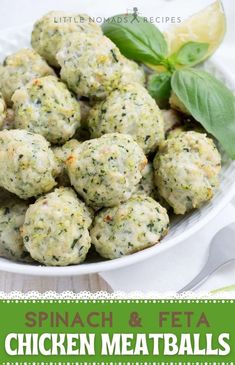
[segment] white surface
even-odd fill
[[[95,274],[93,275],[87,275],[76,277],[64,277],[59,278],[55,277],[51,278],[39,277],[22,275],[6,273],[2,272],[0,275],[0,291],[4,291],[5,293],[9,293],[13,291],[19,291],[25,293],[32,291],[37,291],[41,293],[48,291],[54,291],[58,293],[66,291],[71,291],[77,293],[81,291],[88,291],[92,292],[103,291],[111,292],[112,290],[100,276]]]
[[[97,6],[98,1],[102,7],[102,14],[106,16],[118,12],[124,12],[134,6],[138,6],[140,13],[145,9],[144,15],[151,15],[153,14],[170,16],[171,15],[184,17],[189,14],[200,9],[212,1],[204,0],[191,1],[189,7],[189,2],[185,0],[175,0],[167,1],[161,0],[157,1],[149,0],[145,1],[137,0],[121,0],[117,2],[112,2],[109,0],[83,0],[78,3],[77,0],[43,0],[39,2],[32,0],[1,0],[0,29],[10,28],[16,26],[24,24],[36,19],[47,11],[54,9],[63,9],[77,11],[85,11],[95,15],[99,16],[101,7]],[[170,289],[176,290],[183,286],[187,281],[191,279],[189,268],[197,269],[203,262],[204,256],[201,256],[201,251],[191,256],[191,244],[187,241],[158,256],[159,261],[162,269],[158,280],[155,280],[156,285],[149,289],[162,290]],[[234,5],[230,0],[223,0],[228,16],[232,21],[226,38],[228,43],[223,46],[218,54],[222,55],[219,60],[223,60],[225,50],[231,50],[231,42],[234,29],[233,22],[235,10]],[[229,272],[225,278],[225,285],[229,284],[233,277],[235,283],[235,276],[233,272],[230,278]],[[232,52],[226,52],[226,64],[234,64],[230,56]],[[156,267],[156,258],[148,261],[147,270],[151,272],[151,260]],[[31,282],[35,282],[36,287],[37,280],[42,280],[43,284],[47,281],[49,283],[51,279],[38,279],[34,278]],[[134,285],[139,281],[135,278],[135,283],[133,286],[130,280],[128,281],[129,289],[134,289]],[[17,288],[15,280],[16,276],[12,276],[12,287]],[[147,289],[147,279],[143,288],[139,285],[137,289],[142,290]],[[63,290],[71,289],[67,280]],[[3,287],[7,291],[11,290],[11,285],[9,284]],[[0,282],[0,290],[3,282],[10,281],[7,279]],[[201,242],[205,242],[206,236],[201,237]],[[58,283],[62,283],[66,279],[58,279]],[[198,258],[199,266],[193,265]],[[124,286],[119,288],[126,291],[128,287]],[[133,266],[134,272],[138,272],[138,268]],[[176,11],[172,8],[172,4],[176,5]],[[22,279],[17,276],[19,285]],[[81,289],[89,289],[89,286],[86,287],[82,286]],[[5,278],[9,278],[9,274],[4,274]],[[179,279],[175,284],[174,280],[175,277]],[[83,277],[76,279],[82,282]],[[183,266],[185,270],[179,270]],[[97,285],[97,291],[101,287]],[[118,272],[122,275],[122,271]],[[216,287],[212,284],[212,288]],[[163,28],[166,25],[162,24]],[[25,292],[28,289],[24,288]]]

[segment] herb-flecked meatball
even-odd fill
[[[26,250],[24,246],[22,236],[21,238],[20,230],[23,225],[25,217],[26,211],[28,208],[27,202],[23,201],[16,197],[12,195],[7,193],[6,197],[0,197],[0,202],[0,256],[13,260],[27,261],[31,261],[30,255]]]
[[[62,144],[71,138],[75,134],[76,130],[80,125],[80,107],[78,101],[71,94],[64,83],[60,82],[55,76],[48,76],[33,80],[23,87],[19,89],[14,93],[12,98],[13,104],[13,108],[15,112],[15,126],[19,129],[26,129],[31,132],[41,134],[50,142],[54,144]]]
[[[16,89],[23,86],[31,80],[35,78],[41,77],[49,75],[54,75],[54,72],[41,57],[41,56],[31,49],[22,49],[7,57],[4,62],[0,67],[0,89],[6,102],[8,106],[11,106],[12,104],[11,98]]]
[[[89,212],[82,201],[78,199],[74,191],[70,188],[60,188],[40,198],[33,204],[29,208],[26,213],[25,221],[22,230],[23,239],[25,246],[34,259],[46,265],[57,266],[64,266],[72,264],[78,264],[84,261],[91,244],[91,241],[88,229],[92,221]]]
[[[70,180],[75,189],[85,200],[87,204],[95,207],[112,206],[129,199],[135,188],[141,178],[141,172],[147,162],[146,158],[142,150],[137,143],[133,140],[131,136],[115,133],[113,134],[107,134],[97,139],[93,139],[82,143],[71,153],[66,162]]]
[[[170,105],[172,109],[174,109],[182,113],[187,115],[191,115],[189,111],[187,109],[183,103],[178,97],[175,93],[172,92],[171,96],[169,100]]]
[[[63,40],[65,36],[74,32],[78,32],[78,34],[84,33],[85,34],[98,34],[102,35],[101,29],[92,19],[92,18],[85,14],[74,14],[66,12],[60,11],[51,11],[45,15],[35,23],[32,33],[31,43],[33,48],[51,65],[57,67],[59,66],[56,59],[56,55],[62,46]]]
[[[50,191],[56,184],[53,176],[55,165],[54,156],[52,151],[49,147],[48,143],[43,136],[37,134],[33,134],[24,130],[5,130],[0,132],[0,186],[17,195],[22,199],[26,199]]]
[[[52,149],[55,157],[56,166],[55,171],[56,180],[60,186],[68,186],[70,185],[70,181],[67,172],[66,165],[66,161],[69,156],[73,151],[73,150],[77,148],[80,142],[75,139],[71,139],[62,146],[53,147]]]
[[[139,183],[136,188],[136,193],[140,195],[150,196],[151,197],[155,199],[156,191],[156,189],[154,181],[154,171],[153,166],[151,162],[148,162],[148,163],[142,171],[142,177]]]
[[[154,151],[159,144],[164,138],[164,127],[163,120],[160,109],[144,87],[136,83],[123,85],[120,88],[113,91],[109,95],[104,101],[98,104],[90,111],[89,120],[89,126],[91,137],[95,138],[107,133],[117,132],[119,133],[130,134],[134,139],[142,148],[146,154]]]
[[[134,83],[138,83],[144,86],[146,81],[146,76],[143,67],[140,66],[135,62],[124,57],[122,57],[122,64],[123,62],[122,71],[122,77],[121,82],[124,84]]]
[[[204,134],[191,131],[189,132],[182,132],[177,135],[165,141],[162,145],[154,160],[155,178],[155,183],[160,194],[174,210],[175,214],[185,214],[186,212],[199,207],[205,202],[209,200],[213,197],[215,191],[219,184],[219,174],[221,167],[221,157],[213,141]]]
[[[121,80],[122,72],[122,57],[119,50],[111,40],[104,36],[97,36],[85,34],[73,33],[67,38],[57,56],[58,61],[61,67],[61,77],[63,81],[67,83],[68,87],[79,96],[98,98],[105,98],[109,92],[116,88]]]
[[[169,220],[166,210],[158,203],[151,198],[140,195],[135,195],[126,202],[115,207],[102,209],[96,216],[91,231],[91,239],[98,253],[103,257],[113,259],[139,251],[158,243],[168,232]]]

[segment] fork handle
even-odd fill
[[[184,292],[192,290],[198,287],[203,284],[212,273],[213,271],[209,270],[211,269],[206,266],[208,265],[205,265],[198,275],[190,282],[184,287],[180,290],[179,289],[178,294],[180,294]]]
[[[209,260],[210,261],[209,258],[207,262],[197,276],[190,282],[184,287],[178,291],[178,294],[195,289],[201,286],[215,271],[225,264],[227,263],[225,262],[221,262],[221,264],[215,263],[213,264],[215,265],[208,265]]]

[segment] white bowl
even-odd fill
[[[104,261],[86,262],[80,265],[64,267],[47,267],[13,262],[0,257],[0,270],[5,271],[22,274],[44,276],[65,276],[80,275],[111,270],[131,265],[148,258],[157,255],[175,245],[186,239],[199,230],[204,226],[223,209],[235,194],[235,163],[230,160],[225,156],[223,156],[223,165],[222,169],[220,190],[216,194],[213,200],[198,210],[174,221],[171,227],[170,232],[166,238],[159,244],[134,254],[110,261]],[[23,47],[29,47],[30,35],[32,26],[27,26],[22,28],[11,29],[0,33],[0,62],[8,55]],[[231,83],[232,77],[225,72],[218,63],[209,61],[203,67],[209,71],[235,91],[235,83]]]

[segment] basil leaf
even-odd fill
[[[120,50],[122,54],[129,58],[139,62],[154,64],[160,64],[162,59],[167,55],[167,43],[162,33],[152,24],[148,22],[145,18],[138,16],[121,14],[107,19],[103,24],[102,27],[104,34],[114,42]]]
[[[231,158],[235,160],[235,98],[232,92],[221,82],[216,79],[210,74],[206,72],[194,69],[182,69],[174,72],[171,82],[172,88],[178,97],[196,120],[200,122],[206,130],[210,133],[220,142],[224,149]]]
[[[148,90],[151,96],[155,99],[157,103],[160,108],[164,108],[168,106],[171,92],[171,75],[168,71],[164,73],[158,74],[154,74],[149,78],[148,83]]]
[[[194,65],[200,63],[203,59],[209,47],[209,44],[207,43],[192,42],[188,42],[181,47],[177,53],[172,56],[172,57],[176,63],[183,65]]]

